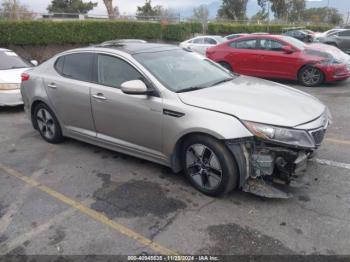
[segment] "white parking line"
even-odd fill
[[[314,159],[311,161],[313,161],[322,165],[326,165],[334,167],[338,167],[348,169],[350,170],[350,164],[346,163],[343,163],[330,160],[320,159]]]

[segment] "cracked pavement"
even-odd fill
[[[50,145],[43,141],[26,118],[21,108],[0,108],[0,163],[5,165],[96,211],[153,241],[180,254],[328,254],[350,255],[350,169],[312,162],[311,161],[303,185],[290,189],[295,198],[287,200],[274,200],[261,198],[241,192],[234,192],[223,198],[211,198],[201,194],[191,187],[182,174],[173,174],[169,169],[156,164],[69,139],[61,145]],[[54,255],[87,254],[153,254],[153,250],[93,219],[49,195],[0,170],[0,254],[49,254]],[[292,82],[281,82],[314,95],[330,107],[334,121],[327,135],[327,139],[315,157],[350,165],[350,81],[314,88],[304,88]]]

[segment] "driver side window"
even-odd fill
[[[270,51],[282,51],[284,45],[280,42],[275,40],[267,39],[261,39],[260,42],[260,49]]]
[[[97,62],[97,81],[99,84],[113,87],[120,88],[121,84],[127,81],[142,79],[142,75],[133,67],[129,64],[123,60],[112,56],[106,55],[98,55]]]

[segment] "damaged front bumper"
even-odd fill
[[[270,198],[289,198],[293,196],[274,185],[288,185],[303,175],[306,171],[308,159],[312,156],[314,150],[294,147],[288,147],[259,140],[255,138],[247,138],[243,139],[226,141],[228,147],[236,159],[240,175],[239,185],[242,190],[257,195]]]

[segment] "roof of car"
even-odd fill
[[[0,48],[0,52],[2,52],[11,51],[11,50],[3,48]]]
[[[181,49],[180,47],[173,45],[166,44],[148,43],[115,43],[117,44],[105,45],[96,45],[88,47],[71,50],[70,50],[64,53],[72,52],[87,51],[99,50],[103,51],[108,50],[116,50],[124,52],[129,54],[132,55],[140,53],[152,53],[171,50],[176,50]]]
[[[253,38],[264,38],[268,37],[278,39],[280,39],[284,37],[284,35],[280,35],[268,34],[247,34],[249,35],[245,35],[239,38],[232,39],[232,41],[235,40],[239,40]]]
[[[124,44],[107,46],[103,46],[103,48],[110,48],[118,50],[123,51],[132,55],[134,54],[141,53],[149,53],[165,51],[170,50],[179,49],[179,47],[172,45],[165,44],[145,43],[126,43]],[[100,46],[95,46],[98,47]]]

